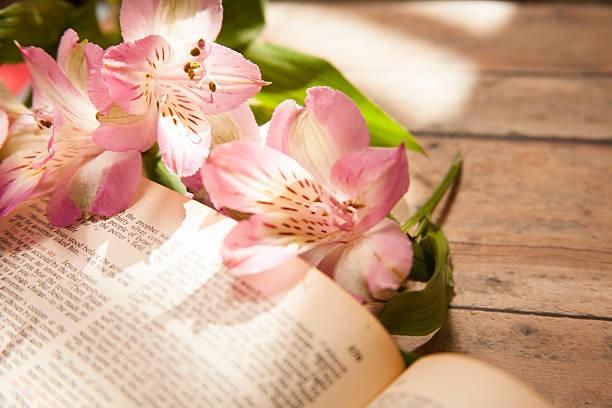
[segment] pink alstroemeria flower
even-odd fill
[[[111,216],[127,208],[141,179],[141,157],[139,151],[108,152],[93,142],[93,135],[97,132],[107,132],[109,127],[115,126],[128,132],[140,119],[123,113],[119,117],[111,116],[116,124],[101,123],[97,119],[97,111],[87,96],[88,60],[95,62],[96,55],[101,56],[99,47],[92,44],[79,43],[75,32],[69,29],[61,39],[57,62],[42,50],[35,47],[20,48],[32,76],[34,93],[33,108],[29,109],[4,95],[0,104],[0,140],[5,142],[0,152],[0,216],[4,216],[25,200],[49,195],[47,217],[52,224],[62,227],[74,223],[82,213]]]
[[[203,181],[215,206],[253,214],[246,220],[239,223],[226,239],[222,254],[226,265],[237,274],[257,273],[275,266],[298,254],[314,265],[324,265],[338,282],[360,299],[383,299],[399,288],[409,273],[412,261],[411,241],[400,231],[399,225],[385,218],[408,189],[408,168],[405,148],[369,148],[369,133],[363,118],[355,104],[344,94],[325,87],[309,88],[304,108],[291,101],[286,101],[278,106],[269,125],[267,146],[249,142],[235,142],[214,147],[202,170]]]
[[[257,94],[264,84],[258,67],[233,50],[214,43],[221,27],[222,9],[221,0],[195,0],[183,1],[161,0],[123,0],[120,13],[120,24],[124,43],[110,48],[106,51],[98,74],[93,79],[89,94],[102,114],[107,114],[115,105],[132,114],[149,115],[149,120],[157,126],[157,139],[165,165],[180,177],[187,177],[196,173],[207,156],[216,133],[223,139],[226,132],[238,131],[247,134],[256,128],[254,117],[246,103],[247,99]],[[144,134],[140,137],[120,137],[105,135],[96,139],[99,144],[110,150],[116,151],[149,148],[155,140]]]

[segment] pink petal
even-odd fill
[[[197,173],[191,176],[181,178],[181,181],[185,187],[189,192],[194,193],[200,192],[201,189],[202,191],[203,186],[202,179],[199,173]]]
[[[95,118],[97,111],[86,96],[75,87],[66,76],[55,61],[41,49],[36,47],[22,47],[20,50],[31,72],[33,83],[38,92],[42,93],[61,113],[64,119],[74,127],[85,132],[92,131],[99,125]]]
[[[0,165],[0,217],[4,216],[10,212],[20,204],[31,197],[44,176],[46,172],[33,169],[31,163],[28,163],[24,157],[23,152],[18,152],[4,159]]]
[[[308,89],[305,101],[305,108],[301,108],[292,101],[286,101],[279,105],[273,114],[268,133],[267,144],[291,156],[320,180],[329,181],[329,174],[334,163],[347,154],[353,153],[367,147],[370,139],[367,127],[361,113],[353,101],[344,94],[327,87],[316,87]]]
[[[207,119],[211,126],[212,132],[212,141],[213,145],[240,140],[249,140],[263,144],[264,137],[260,131],[252,111],[246,102],[236,109],[225,113],[213,115],[207,115]]]
[[[196,41],[201,38],[212,41],[216,38],[220,30],[222,21],[222,8],[220,0],[186,0],[176,1],[154,0],[124,0],[121,7],[120,18],[120,24],[123,38],[125,42],[138,40],[152,34],[160,35],[173,42],[188,40]]]
[[[60,67],[66,72],[65,68],[68,63],[72,53],[74,52],[78,45],[79,37],[77,33],[73,29],[69,29],[64,32],[61,38],[58,46],[57,55],[57,61]]]
[[[9,123],[8,116],[4,110],[0,109],[0,148],[2,147],[8,135],[9,129]]]
[[[66,172],[60,182],[55,185],[48,202],[47,207],[47,220],[53,225],[60,228],[67,227],[75,223],[82,216],[82,211],[75,203],[69,195],[69,184],[73,176],[73,172]]]
[[[263,84],[267,84],[261,78],[261,73],[258,66],[244,58],[241,54],[229,48],[213,43],[211,47],[210,53],[205,60],[205,65],[210,77],[215,84],[216,89],[212,94],[212,102],[203,106],[204,111],[210,114],[224,112],[235,109],[259,92]]]
[[[318,267],[321,262],[325,259],[331,254],[343,246],[343,244],[336,242],[330,242],[332,243],[320,245],[308,251],[301,254],[301,258],[308,262],[311,266]]]
[[[137,150],[143,152],[151,148],[157,138],[157,123],[158,115],[154,110],[142,115],[137,115],[129,114],[121,110],[119,106],[113,105],[107,114],[102,114],[98,115],[98,119],[100,126],[93,133],[93,141],[106,150],[117,151]]]
[[[266,234],[269,229],[265,227],[263,219],[257,216],[253,216],[247,220],[240,222],[225,238],[221,252],[225,264],[233,274],[240,275],[245,275],[259,273],[273,268],[282,264],[299,253],[298,247],[294,245],[286,245],[284,241],[275,242],[274,237],[267,237]]]
[[[203,180],[205,187],[209,192],[216,208],[220,209],[225,207],[248,213],[268,212],[274,210],[281,211],[280,207],[292,208],[289,212],[301,212],[305,208],[297,203],[306,199],[297,197],[292,191],[314,198],[323,190],[313,180],[311,176],[294,160],[276,150],[249,141],[240,141],[217,145],[211,152],[202,169]],[[294,201],[281,203],[285,196]]]
[[[136,114],[143,114],[151,108],[156,101],[146,97],[154,92],[154,89],[147,95],[144,90],[149,90],[152,84],[149,78],[144,73],[155,72],[151,64],[158,68],[172,58],[172,50],[168,42],[163,37],[152,35],[133,42],[124,43],[108,48],[104,55],[102,73],[102,85],[95,86],[107,86],[109,97],[126,112]]]
[[[381,300],[386,300],[396,291],[407,278],[412,266],[412,248],[411,241],[402,233],[398,224],[390,220],[384,220],[369,231],[361,238],[348,245],[340,257],[335,268],[334,278],[343,287],[360,298],[365,299],[373,298]]]
[[[109,217],[114,215],[126,209],[131,203],[134,194],[142,178],[142,162],[140,153],[136,151],[118,152],[105,151],[81,167],[69,183],[68,194],[77,207],[88,213]]]
[[[57,61],[59,66],[70,80],[83,94],[87,94],[87,88],[88,68],[85,58],[84,45],[79,43],[79,38],[77,33],[71,29],[67,29],[61,38],[57,54]]]
[[[104,54],[104,50],[96,44],[88,43],[84,47],[85,57],[88,71],[87,92],[90,99],[95,106],[100,112],[107,113],[113,104],[115,102],[110,95],[107,85],[103,81],[102,71]]]
[[[192,132],[192,130],[187,128],[180,122],[169,116],[159,116],[157,132],[159,146],[164,164],[173,172],[180,177],[187,177],[196,173],[201,167],[210,150],[211,140],[211,132],[209,127],[204,127],[207,123],[203,121],[197,133]]]
[[[332,168],[331,180],[335,190],[341,192],[357,211],[360,231],[365,231],[387,216],[396,203],[407,192],[409,182],[407,156],[403,145],[396,148],[366,148],[358,152],[349,154],[338,161]]]

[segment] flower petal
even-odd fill
[[[67,227],[75,223],[82,216],[82,211],[75,203],[69,195],[69,185],[70,181],[73,176],[73,172],[65,172],[63,178],[55,185],[47,204],[47,220],[53,225],[60,228]]]
[[[37,187],[42,180],[45,174],[45,168],[34,169],[33,162],[37,159],[36,152],[25,151],[18,151],[4,159],[0,165],[0,217],[6,215],[24,201],[32,197]]]
[[[20,49],[31,73],[34,87],[49,100],[52,105],[60,111],[65,122],[75,128],[87,132],[92,131],[99,125],[95,118],[96,114],[96,110],[87,97],[74,86],[52,58],[41,49],[36,47],[22,47]]]
[[[229,48],[213,43],[211,46],[210,53],[205,60],[205,67],[211,80],[214,82],[214,91],[211,96],[212,102],[203,106],[204,111],[209,114],[224,112],[235,109],[252,97],[256,95],[266,83],[261,78],[261,73],[258,66],[246,59],[239,53]]]
[[[312,177],[299,164],[289,157],[273,149],[249,141],[239,141],[218,145],[212,150],[202,169],[203,180],[205,187],[209,192],[212,200],[218,210],[225,207],[247,213],[270,212],[274,210],[278,212],[293,212],[297,215],[305,209],[301,204],[305,200],[301,195],[313,198],[322,193],[322,189],[314,182]]]
[[[120,15],[120,25],[124,42],[135,41],[152,34],[161,35],[173,42],[182,41],[189,39],[196,41],[201,38],[212,41],[216,38],[220,30],[222,21],[222,9],[221,0],[123,0]]]
[[[102,71],[102,86],[107,87],[109,98],[121,107],[126,112],[136,114],[143,114],[156,105],[157,88],[152,87],[151,78],[152,72],[172,58],[172,50],[169,44],[163,37],[152,35],[136,41],[124,43],[108,48],[104,55]]]
[[[37,128],[35,124],[31,124],[29,131],[24,127],[24,132],[8,139],[1,152],[3,159],[0,165],[0,217],[6,215],[25,200],[32,198],[43,179],[47,178],[47,169],[45,165],[53,155],[48,147],[52,137],[49,128],[42,131]]]
[[[212,132],[212,143],[214,145],[241,140],[248,140],[262,144],[264,138],[260,131],[252,111],[247,103],[243,103],[237,109],[224,113],[213,115],[207,115],[207,119],[211,126]]]
[[[164,164],[173,172],[180,177],[187,177],[196,173],[201,167],[209,153],[211,144],[211,130],[207,122],[201,122],[196,134],[190,129],[186,128],[181,122],[170,116],[160,116],[158,122],[157,133],[159,146]]]
[[[126,113],[117,105],[113,105],[107,114],[102,114],[98,115],[98,119],[100,126],[93,133],[93,141],[106,150],[117,151],[137,150],[143,152],[151,148],[157,138],[157,113],[153,111],[140,115],[135,115]]]
[[[85,57],[84,45],[79,43],[79,38],[77,33],[71,29],[67,29],[60,40],[57,53],[57,61],[59,66],[70,80],[83,94],[87,94],[87,87],[88,69]]]
[[[105,151],[81,167],[70,181],[68,188],[68,194],[77,207],[88,213],[109,217],[114,215],[126,209],[130,204],[133,196],[142,178],[142,162],[140,153],[136,151],[118,152]]]
[[[108,86],[104,83],[102,73],[104,50],[94,43],[88,43],[84,45],[85,58],[88,71],[87,92],[91,101],[98,110],[103,113],[107,113],[113,104],[114,102],[109,93]]]
[[[359,221],[359,230],[365,231],[386,217],[397,202],[407,192],[409,182],[407,156],[403,145],[396,148],[367,148],[343,157],[332,168],[331,180],[335,191],[343,193],[344,197],[356,209]]]
[[[283,239],[274,240],[283,237],[266,235],[271,230],[265,226],[265,220],[257,216],[253,216],[247,220],[242,221],[226,236],[221,252],[225,264],[233,274],[242,275],[259,273],[283,264],[289,259],[299,254],[299,246],[288,244]]]
[[[384,220],[369,231],[361,238],[349,244],[343,252],[336,265],[334,277],[339,284],[352,293],[363,300],[373,298],[380,300],[385,300],[395,293],[408,276],[412,266],[412,247],[411,242],[402,232],[398,224],[390,220]]]
[[[367,127],[361,113],[353,101],[344,94],[327,87],[316,87],[308,89],[304,108],[299,107],[294,101],[286,101],[279,105],[273,115],[268,132],[267,144],[291,156],[320,180],[329,181],[329,174],[334,163],[344,156],[367,147],[370,139]]]

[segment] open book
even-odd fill
[[[198,203],[148,181],[143,181],[136,203],[127,212],[109,219],[92,219],[70,229],[56,229],[46,222],[44,201],[29,202],[0,222],[0,407],[364,407],[451,407],[500,406],[545,407],[546,403],[522,385],[491,368],[463,357],[443,354],[422,359],[405,372],[401,354],[378,320],[326,276],[297,258],[277,270],[242,278],[233,277],[223,269],[219,253],[221,243],[235,222]]]

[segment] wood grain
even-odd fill
[[[366,2],[301,4],[280,2],[270,4],[268,23],[264,36],[268,40],[326,58],[336,64],[348,78],[393,116],[413,131],[423,131],[580,139],[612,140],[612,41],[604,40],[612,37],[612,8],[600,5],[552,5],[530,4],[518,7],[505,3],[489,3],[492,15],[461,13],[474,6],[460,3]],[[475,33],[457,26],[457,21],[467,21],[473,26],[497,18],[501,26],[489,32]],[[453,23],[442,18],[444,12],[460,18]]]
[[[407,71],[416,70],[423,66],[463,67],[466,61],[482,70],[509,71],[538,71],[570,73],[612,73],[612,8],[602,4],[511,4],[507,2],[490,2],[484,5],[458,1],[436,2],[381,1],[307,2],[278,2],[269,3],[265,38],[325,57],[336,62],[344,69],[352,68],[387,71],[392,61],[394,69]],[[349,46],[357,41],[359,46]]]
[[[609,374],[612,369],[612,323],[577,319],[557,318],[458,310],[451,310],[448,319],[440,332],[435,335],[432,340],[418,350],[423,353],[454,351],[464,353],[501,368],[532,385],[558,408],[597,407],[612,407],[612,378]]]
[[[519,136],[612,141],[612,78],[514,76],[491,74],[480,74],[471,79],[460,73],[446,73],[438,75],[411,76],[401,72],[390,72],[384,75],[365,71],[347,73],[351,80],[390,114],[414,132],[448,132],[456,134],[466,133],[489,136]],[[449,87],[449,92],[436,92],[437,81]],[[466,88],[456,92],[452,92],[454,86],[459,87],[463,80]],[[431,87],[432,92],[428,92],[427,87]]]
[[[397,217],[404,219],[426,200],[445,172],[455,153],[461,151],[466,156],[459,190],[447,214],[437,213],[436,218],[443,216],[444,229],[451,243],[457,286],[456,305],[590,316],[612,317],[612,183],[612,146],[554,142],[521,142],[500,140],[421,137],[430,156],[412,155],[410,161],[412,182],[404,205],[396,209]]]

